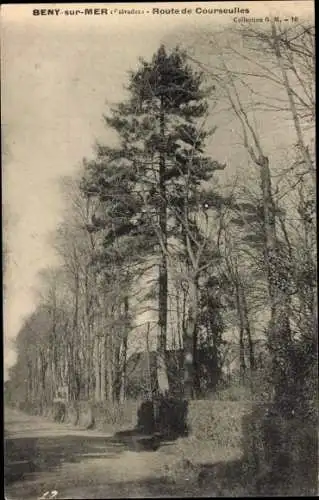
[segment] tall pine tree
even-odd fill
[[[187,54],[176,48],[169,54],[162,45],[149,63],[141,59],[139,70],[130,74],[128,88],[129,98],[115,107],[110,116],[105,117],[106,124],[118,133],[118,147],[97,146],[97,160],[91,164],[89,179],[86,187],[108,203],[108,211],[112,218],[112,232],[108,231],[108,239],[129,237],[139,249],[137,255],[158,253],[160,258],[158,274],[158,368],[159,388],[162,392],[167,388],[168,380],[165,368],[165,354],[167,346],[168,278],[168,260],[170,252],[170,239],[178,233],[182,234],[182,245],[190,236],[190,232],[195,232],[193,237],[197,238],[199,234],[197,226],[192,222],[192,218],[207,195],[200,184],[210,179],[214,171],[224,167],[204,156],[204,144],[208,134],[204,127],[208,108],[206,100],[207,90],[203,89],[203,75],[194,71],[187,63]]]

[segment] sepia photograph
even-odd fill
[[[4,328],[4,493],[6,500],[292,496],[318,496],[318,342],[315,105],[315,2],[311,0],[204,2],[1,4],[2,257]]]

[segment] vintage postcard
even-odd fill
[[[1,4],[2,185],[4,334],[4,436],[5,497],[9,500],[52,499],[318,495],[318,381],[315,113],[315,42],[314,1],[275,1],[112,3]]]

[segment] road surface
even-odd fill
[[[174,490],[163,478],[163,466],[170,461],[170,445],[161,447],[156,451],[132,451],[127,445],[108,434],[95,431],[80,430],[69,424],[58,424],[41,417],[26,415],[14,409],[5,409],[5,494],[7,500],[18,500],[39,499],[46,491],[58,491],[56,499],[113,498],[120,498],[173,496]]]

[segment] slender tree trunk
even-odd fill
[[[100,339],[96,334],[95,338],[95,342],[94,363],[95,383],[95,401],[100,401],[101,396],[101,392],[100,361]]]
[[[72,360],[72,349],[71,344],[69,339],[68,338],[66,347],[67,351],[68,368],[67,369],[67,381],[69,397],[72,402],[73,398],[73,392],[72,387],[71,376],[72,366],[70,366],[70,360]]]
[[[244,333],[245,333],[243,313],[243,307],[240,286],[237,281],[235,284],[236,302],[237,311],[239,323],[239,347],[240,369],[240,377],[241,383],[245,382],[246,369],[245,356],[245,352]]]
[[[121,377],[120,398],[120,402],[122,403],[124,402],[126,398],[127,388],[127,338],[123,338],[122,349],[122,362]]]
[[[146,339],[146,343],[147,363],[147,388],[148,396],[151,400],[152,399],[153,393],[153,387],[152,372],[151,368],[150,349],[149,343],[150,327],[150,323],[148,322],[147,328]]]
[[[198,316],[199,312],[198,293],[198,280],[196,277],[194,284],[194,312],[193,310],[194,318],[193,341],[193,397],[198,398],[200,395],[201,390],[200,385],[200,373],[199,371],[200,365],[198,357]]]
[[[88,371],[89,377],[88,386],[89,394],[89,398],[93,397],[94,393],[94,375],[93,377],[94,371],[94,343],[95,345],[94,338],[94,331],[96,331],[92,329],[90,333],[90,343],[88,347]]]
[[[35,364],[33,360],[31,360],[31,371],[32,385],[32,389],[31,393],[32,397],[32,401],[36,400],[36,394],[37,390],[36,383],[36,368]]]
[[[183,293],[182,314],[182,336],[180,344],[181,344],[181,349],[183,348],[185,335],[186,335],[187,327],[187,299],[188,293],[184,292],[186,293]]]
[[[40,379],[41,389],[41,397],[44,404],[46,403],[46,376],[47,368],[48,364],[45,358],[45,356],[42,349],[40,349],[40,354],[39,352],[40,360],[40,371],[41,375]]]
[[[121,354],[121,340],[120,338],[116,338],[115,340],[114,338],[113,355],[113,378],[114,384],[113,382],[114,390],[113,399],[118,402],[120,398],[121,384],[122,375]]]
[[[269,327],[268,342],[269,349],[272,357],[272,366],[274,379],[275,393],[275,398],[280,399],[282,395],[286,390],[287,377],[285,367],[289,366],[288,352],[291,341],[291,331],[289,318],[290,300],[285,288],[285,284],[282,278],[279,274],[280,264],[278,256],[275,215],[275,209],[272,194],[271,181],[268,158],[263,156],[259,160],[261,176],[261,185],[263,197],[264,221],[265,247],[265,257],[268,274],[269,293],[271,305],[271,318]]]
[[[73,322],[72,335],[72,341],[71,339],[72,347],[72,358],[71,364],[72,362],[71,379],[72,377],[71,383],[72,387],[73,399],[77,399],[77,394],[78,390],[77,389],[78,383],[77,376],[78,370],[77,361],[78,363],[77,356],[77,352],[79,340],[79,294],[80,290],[79,285],[79,275],[77,271],[74,278],[75,280],[75,285],[74,308]],[[74,249],[74,256],[76,260],[76,253]]]
[[[69,344],[69,354],[70,352],[69,361],[69,381],[71,396],[72,400],[75,401],[76,399],[76,365],[75,367],[76,360],[75,351],[76,347],[74,344],[73,338]]]
[[[123,402],[126,396],[127,376],[127,354],[128,340],[130,324],[129,323],[129,300],[128,295],[125,295],[124,300],[124,308],[125,328],[123,337],[122,341],[121,360],[121,382],[120,401]]]
[[[106,339],[104,335],[101,340],[101,348],[100,357],[101,361],[100,366],[100,399],[101,401],[105,401],[106,397]]]
[[[198,289],[196,276],[190,279],[189,290],[189,303],[187,323],[186,334],[184,338],[184,397],[187,399],[191,399],[195,396],[194,385],[194,339],[196,339],[198,308]]]
[[[199,398],[201,393],[200,374],[199,367],[200,369],[200,361],[198,358],[198,333],[196,325],[195,324],[195,328],[193,338],[193,375],[194,373],[193,381],[193,397],[195,398]]]
[[[114,315],[115,319],[119,322],[120,325],[111,330],[114,332],[112,346],[113,353],[112,357],[113,383],[113,401],[119,402],[120,398],[121,384],[122,375],[121,352],[122,340],[124,333],[125,329],[125,325],[122,325],[123,318],[122,311],[122,305],[121,300],[114,310]]]
[[[158,353],[157,360],[158,388],[160,393],[164,393],[168,388],[168,380],[166,366],[166,362],[167,324],[168,292],[167,248],[167,211],[166,188],[165,174],[166,170],[165,161],[165,119],[163,99],[162,98],[160,113],[160,138],[161,142],[160,146],[159,169],[159,184],[160,206],[159,221],[161,236],[164,248],[161,252],[161,260],[159,268],[159,330],[157,350]]]
[[[241,289],[243,314],[244,328],[245,330],[248,343],[249,355],[249,361],[251,375],[256,368],[255,356],[254,349],[254,344],[252,338],[249,318],[248,311],[247,301],[245,291],[243,287],[241,285],[240,289]]]
[[[88,270],[86,268],[85,279],[85,333],[84,337],[85,341],[85,361],[84,365],[85,391],[86,398],[89,400],[90,396],[90,343],[91,337],[90,333],[91,325],[90,317],[89,296],[88,274]]]
[[[180,305],[180,296],[178,292],[177,292],[175,300],[176,300],[176,304],[177,322],[177,333],[178,341],[177,346],[178,350],[182,349],[182,317]]]
[[[106,339],[106,363],[107,385],[107,400],[109,403],[113,403],[114,392],[113,369],[113,354],[112,335],[108,332]]]
[[[30,361],[28,361],[27,368],[27,380],[28,378],[27,387],[27,401],[31,401],[32,399],[32,390],[33,386],[32,379],[32,369]]]

